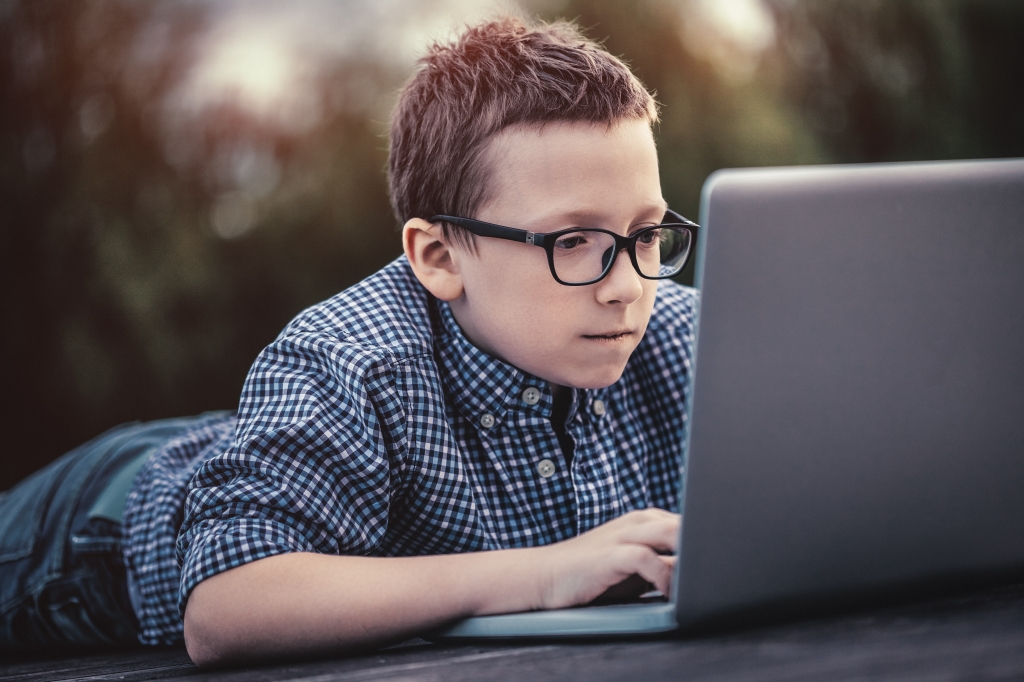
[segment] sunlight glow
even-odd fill
[[[741,81],[749,79],[758,65],[762,53],[776,43],[776,33],[774,19],[762,0],[692,0],[680,4],[683,42],[690,52],[710,62],[720,74],[731,80]]]
[[[197,75],[196,87],[213,92],[231,92],[251,108],[264,111],[282,100],[296,71],[294,59],[279,41],[267,40],[266,36],[247,35],[221,44],[215,49]]]
[[[707,19],[719,32],[733,41],[740,47],[750,52],[760,52],[773,44],[775,37],[774,24],[772,18],[760,0],[718,0],[712,1],[705,0],[700,3]]]
[[[256,116],[294,132],[301,132],[316,124],[322,116],[320,97],[314,82],[315,63],[298,48],[294,35],[271,21],[261,26],[249,16],[246,21],[227,22],[209,35],[205,48],[189,79],[171,104],[180,113],[190,112],[193,116],[219,103],[234,102]]]
[[[202,42],[199,61],[182,88],[166,103],[169,117],[193,117],[223,102],[236,102],[249,112],[295,133],[303,132],[321,120],[325,108],[341,105],[367,111],[375,118],[387,118],[393,97],[353,83],[353,88],[326,101],[316,82],[318,70],[347,58],[355,57],[407,71],[433,39],[453,35],[464,25],[499,12],[501,8],[515,4],[514,0],[290,0],[286,3],[275,0],[205,0],[218,12]],[[533,0],[558,4],[564,0]]]

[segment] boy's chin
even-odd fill
[[[605,388],[617,382],[621,376],[625,367],[623,366],[608,368],[604,371],[591,371],[581,372],[578,376],[568,377],[566,382],[561,385],[569,386],[580,389],[588,389],[592,390]]]

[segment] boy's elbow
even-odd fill
[[[214,642],[214,638],[209,636],[208,629],[202,623],[202,618],[194,615],[197,610],[187,606],[184,619],[184,639],[187,652],[192,661],[199,666],[208,666],[215,665],[223,660],[223,656]]]
[[[196,593],[201,591],[202,583],[194,589],[187,604],[183,620],[185,645],[188,655],[195,664],[203,667],[219,665],[230,661],[232,653],[227,636],[227,630],[224,623],[219,623],[217,617],[218,610],[207,604],[205,608],[202,596],[196,600]]]

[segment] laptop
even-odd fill
[[[1024,160],[826,166],[718,171],[703,186],[695,281],[701,293],[695,378],[689,404],[690,427],[680,486],[681,541],[670,601],[585,607],[470,618],[434,634],[431,639],[543,638],[644,635],[774,620],[1024,578]]]

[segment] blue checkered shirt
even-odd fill
[[[667,281],[661,282],[649,328],[618,382],[604,389],[574,391],[565,430],[575,445],[568,466],[551,422],[552,396],[548,383],[483,353],[464,338],[448,306],[428,295],[403,256],[368,279],[299,315],[256,360],[245,383],[237,418],[208,416],[160,450],[136,480],[126,513],[126,552],[144,644],[181,641],[181,615],[191,590],[205,578],[261,558],[291,552],[379,556],[429,555],[542,545],[570,538],[634,509],[654,507],[676,510],[685,423],[684,401],[691,371],[696,291]]]

